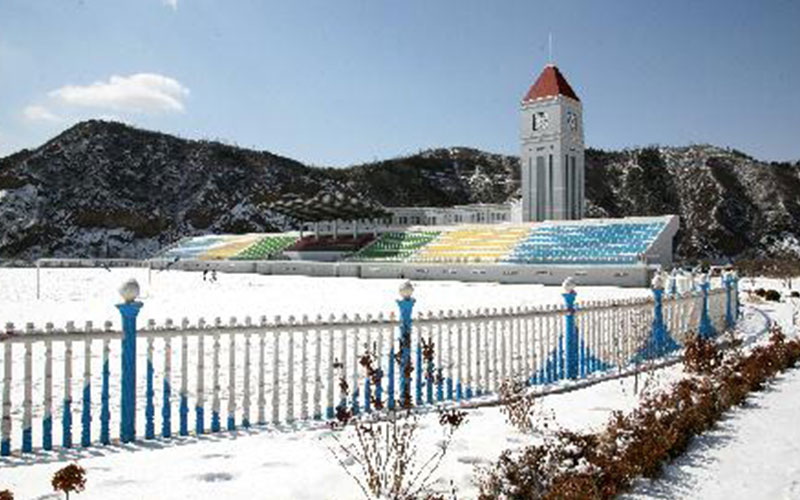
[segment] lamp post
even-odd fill
[[[412,313],[415,300],[412,296],[414,288],[410,281],[406,281],[399,289],[401,299],[397,301],[400,312],[400,344],[401,362],[400,371],[401,379],[400,390],[401,406],[406,407],[410,407],[411,403],[410,370],[411,343],[412,321]]]
[[[575,290],[575,282],[571,277],[567,277],[562,284],[563,291],[562,295],[567,309],[566,319],[566,337],[565,341],[566,359],[566,377],[570,379],[577,379],[579,371],[579,350],[577,329],[575,323],[575,300],[577,293]]]
[[[138,283],[135,279],[130,279],[122,284],[119,290],[123,303],[117,305],[122,317],[122,330],[123,328],[121,371],[122,378],[121,385],[121,403],[120,440],[124,443],[133,441],[135,437],[136,374],[136,319],[143,304],[137,301],[140,291]]]

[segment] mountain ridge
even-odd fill
[[[519,159],[514,156],[491,153],[468,147],[438,148],[400,157],[339,168],[312,167],[287,157],[207,140],[184,139],[115,122],[92,120],[76,124],[37,148],[23,150],[0,159],[0,259],[32,259],[42,257],[145,257],[184,236],[217,232],[275,231],[287,228],[290,221],[268,209],[269,203],[290,192],[307,198],[322,190],[337,190],[365,196],[387,206],[447,206],[472,203],[501,203],[519,196]],[[723,258],[797,252],[800,247],[800,163],[761,162],[739,151],[706,144],[679,147],[653,146],[613,151],[586,149],[587,215],[591,217],[678,214],[682,219],[675,250],[685,258]]]

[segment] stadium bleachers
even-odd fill
[[[235,260],[265,260],[271,256],[279,253],[293,244],[297,241],[297,237],[292,235],[279,235],[275,236],[269,236],[263,237],[251,245],[245,248],[231,258]]]
[[[335,238],[332,236],[307,236],[298,240],[285,251],[300,252],[355,252],[372,242],[375,237],[371,234],[362,234],[354,238],[350,235],[340,235]]]
[[[225,260],[230,259],[244,250],[255,244],[259,240],[260,235],[249,234],[247,235],[231,235],[223,242],[221,242],[208,249],[205,253],[198,257],[202,260]]]
[[[210,235],[187,238],[158,254],[161,258],[192,260],[265,260],[282,253],[289,259],[306,259],[299,254],[306,252],[336,252],[350,262],[481,264],[492,263],[505,264],[614,265],[635,265],[641,263],[646,252],[656,257],[665,249],[654,245],[670,223],[670,218],[651,217],[647,218],[613,219],[534,223],[466,225],[432,228],[418,227],[386,232],[375,239],[372,234],[340,235],[334,239],[331,235],[310,235],[300,238],[296,233],[225,235]]]
[[[454,229],[444,233],[437,239],[418,251],[410,260],[416,262],[497,262],[505,258],[521,239],[528,235],[530,230],[529,226],[498,225],[492,226],[485,225]]]
[[[173,259],[177,258],[184,259],[195,259],[201,256],[216,245],[222,244],[230,238],[225,235],[207,235],[194,237],[182,240],[174,246],[162,252],[159,256],[164,258]]]
[[[251,233],[240,235],[209,235],[192,237],[182,240],[175,245],[161,252],[157,257],[168,259],[203,260],[255,260],[266,259],[271,255],[279,252],[297,241],[297,236],[284,234],[273,235]]]
[[[632,264],[640,260],[641,256],[665,227],[665,222],[627,222],[601,223],[589,222],[582,224],[546,224],[535,226],[528,237],[517,245],[505,261],[513,263],[541,264]]]
[[[375,242],[361,250],[352,256],[350,260],[361,261],[377,261],[400,262],[404,261],[410,257],[421,248],[427,245],[441,234],[439,231],[410,231],[406,232],[391,232],[383,233]]]

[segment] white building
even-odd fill
[[[522,101],[520,130],[521,144],[522,221],[563,220],[582,219],[584,212],[585,189],[584,143],[581,102],[557,67],[553,65],[547,65]]]
[[[421,225],[449,225],[467,223],[527,222],[549,220],[573,220],[583,218],[585,203],[585,170],[582,107],[580,100],[556,65],[547,65],[522,100],[520,129],[521,149],[520,161],[522,199],[508,204],[480,204],[449,207],[390,207],[386,209],[394,215],[383,222],[392,226]]]

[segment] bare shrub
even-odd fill
[[[528,387],[524,380],[509,378],[502,381],[499,391],[499,397],[502,404],[500,408],[501,413],[505,416],[506,422],[521,432],[526,434],[534,432],[535,426],[535,400],[532,396],[527,394]]]
[[[688,372],[704,375],[710,375],[721,365],[723,357],[721,352],[714,341],[701,338],[693,334],[690,339],[686,344],[684,355],[684,364]]]
[[[86,480],[85,473],[85,469],[76,464],[71,464],[55,472],[53,477],[51,483],[55,491],[61,491],[65,493],[68,500],[71,492],[79,493],[85,489]]]
[[[14,500],[14,496],[12,492],[9,490],[3,490],[1,491],[0,492],[0,500]]]
[[[409,409],[411,397],[407,386],[407,394],[400,395],[405,409],[401,412],[391,412],[385,415],[375,413],[358,416],[354,415],[345,400],[336,408],[336,421],[331,424],[335,446],[328,447],[338,463],[357,484],[367,499],[389,498],[401,500],[422,498],[431,499],[445,499],[444,493],[433,491],[434,474],[439,468],[451,444],[454,433],[464,422],[467,413],[454,409],[439,409],[439,422],[443,435],[435,452],[424,457],[417,441],[420,416]],[[380,382],[380,372],[375,367],[375,354],[368,351],[360,359],[360,364],[373,382]],[[343,373],[339,379],[339,387],[345,394],[349,394],[346,378]],[[373,407],[377,409],[383,408],[384,404],[373,395],[371,401]],[[357,470],[351,470],[348,463],[356,464]],[[455,489],[451,493],[455,498]]]

